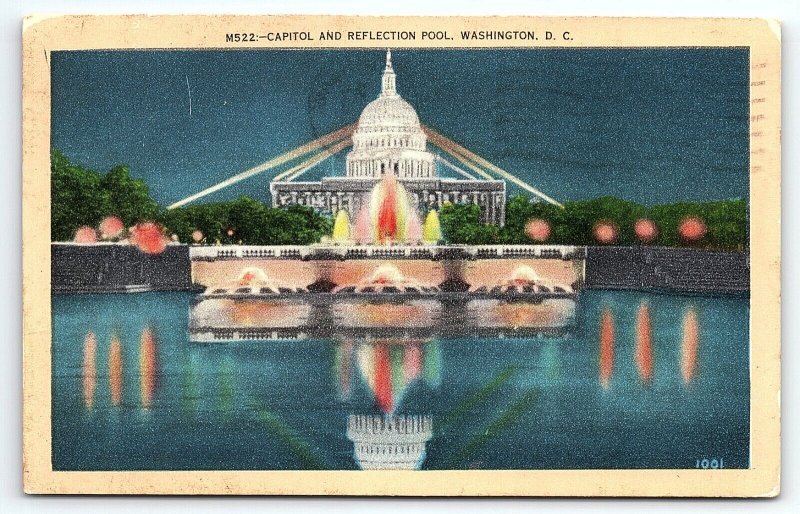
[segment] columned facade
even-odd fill
[[[347,436],[354,444],[354,458],[360,469],[406,469],[411,470],[420,469],[426,457],[426,443],[433,437],[431,416],[402,415],[404,416],[393,415],[378,416],[370,415],[350,415],[348,419]]]
[[[387,52],[386,66],[383,72],[381,94],[364,108],[352,137],[353,146],[346,158],[345,177],[325,177],[319,182],[274,181],[270,187],[274,207],[283,207],[296,204],[310,206],[321,212],[335,214],[341,209],[346,209],[352,221],[375,185],[385,174],[393,174],[403,185],[411,197],[411,202],[423,217],[431,209],[439,210],[447,202],[455,204],[477,204],[481,209],[482,222],[500,225],[504,224],[506,192],[504,180],[459,180],[438,178],[435,155],[427,150],[427,139],[414,108],[396,92],[396,78],[391,59],[391,52]]]

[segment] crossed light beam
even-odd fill
[[[489,179],[494,178],[478,169],[479,166],[494,172],[501,177],[513,183],[519,187],[554,205],[563,208],[562,204],[546,194],[524,182],[510,173],[500,168],[464,147],[440,134],[424,124],[423,130],[431,142],[481,175]],[[468,162],[473,161],[475,164]]]
[[[307,159],[273,177],[273,181],[291,181],[346,148],[352,145],[352,135],[357,123],[353,123],[348,125],[280,155],[254,167],[237,174],[215,185],[168,206],[168,210],[179,207],[258,174],[265,172],[309,154],[317,152]],[[563,208],[563,205],[544,193],[427,126],[423,124],[422,128],[431,143],[479,176],[489,180],[495,179],[486,169],[494,173],[547,202]],[[438,160],[452,170],[472,180],[477,180],[474,176],[439,156]]]
[[[184,199],[169,205],[167,209],[173,209],[184,205],[246,179],[281,165],[343,139],[349,139],[351,136],[356,124],[353,123],[298,147],[254,167],[237,174],[215,185],[201,191]]]

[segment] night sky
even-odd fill
[[[744,197],[748,190],[748,55],[746,49],[643,49],[393,50],[398,92],[416,108],[423,122],[560,201],[613,195],[649,205],[677,201],[703,201]],[[129,164],[132,174],[147,181],[153,197],[162,204],[174,202],[312,139],[356,120],[363,107],[378,95],[385,56],[384,50],[253,50],[244,51],[125,51],[57,52],[52,55],[52,146],[79,164],[104,172],[116,164]],[[269,179],[277,172],[268,172],[200,200],[215,201],[246,194],[267,201]],[[344,153],[303,176],[305,180],[343,173]],[[192,89],[192,113],[190,117],[186,77]]]

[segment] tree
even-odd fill
[[[110,195],[101,185],[101,178],[98,173],[73,164],[56,149],[51,156],[51,239],[57,241],[71,240],[77,228],[84,225],[96,227],[103,217],[110,213]]]
[[[490,244],[497,243],[499,239],[499,231],[497,226],[483,224],[480,220],[481,211],[479,206],[474,204],[446,204],[441,210],[440,220],[443,236],[446,242],[453,244]]]
[[[500,239],[507,244],[528,244],[532,242],[526,233],[525,227],[531,219],[543,219],[549,223],[553,231],[549,242],[555,242],[558,236],[559,228],[563,224],[564,212],[560,207],[545,202],[532,202],[530,198],[520,194],[512,198],[506,205],[506,218],[504,227],[500,232]]]
[[[150,221],[155,220],[159,212],[159,205],[150,197],[148,187],[142,180],[131,178],[128,166],[120,165],[114,167],[101,178],[101,186],[109,193],[111,213],[117,216],[128,226],[144,221]]]
[[[116,166],[104,175],[71,163],[60,151],[54,150],[51,156],[51,239],[59,241],[70,240],[78,227],[85,225],[96,227],[103,218],[110,215],[118,216],[128,227],[143,221],[158,220],[160,208],[157,203],[150,197],[147,185],[140,179],[131,179],[128,166]]]
[[[611,223],[618,229],[617,245],[628,245],[637,244],[638,240],[635,235],[633,229],[636,220],[646,216],[647,210],[641,205],[614,197],[607,196],[594,199],[564,203],[563,222],[558,225],[554,231],[557,239],[564,244],[592,245],[596,243],[593,234],[595,225],[601,222]]]
[[[167,210],[159,217],[170,233],[176,233],[182,241],[189,241],[194,230],[200,230],[204,235],[207,242],[238,243],[260,245],[310,244],[318,242],[323,236],[332,234],[332,220],[305,206],[294,206],[284,209],[267,207],[262,203],[250,197],[243,196],[233,201],[195,205]],[[233,231],[233,235],[228,235],[228,229]]]

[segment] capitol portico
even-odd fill
[[[319,182],[295,181],[291,179],[273,180],[270,185],[273,206],[307,205],[319,211],[335,214],[344,208],[352,220],[368,200],[368,195],[384,175],[391,173],[401,182],[410,196],[411,203],[422,216],[429,210],[439,210],[447,202],[455,204],[477,204],[481,209],[481,218],[484,223],[503,225],[505,217],[506,185],[504,180],[479,179],[440,156],[428,150],[428,138],[415,109],[396,92],[396,77],[391,58],[391,51],[387,51],[386,64],[383,72],[380,96],[365,107],[352,134],[352,148],[346,158],[345,176],[325,177]],[[439,165],[468,178],[456,179],[439,177]]]

